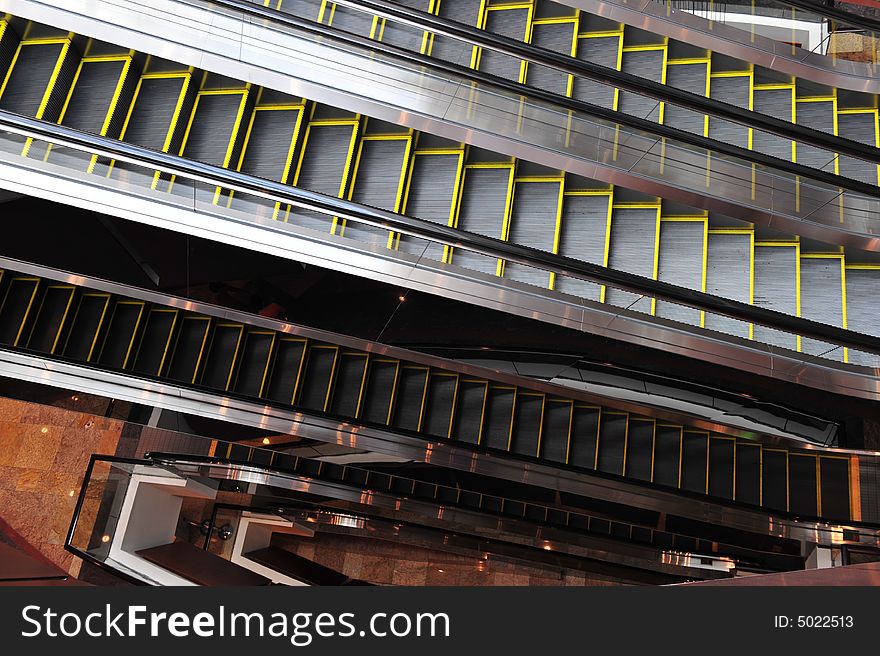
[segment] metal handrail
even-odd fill
[[[0,110],[0,129],[94,154],[122,160],[144,167],[267,199],[440,243],[548,271],[683,305],[854,349],[880,354],[880,338],[685,288],[665,282],[521,245],[353,202],[166,153]]]

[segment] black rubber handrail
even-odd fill
[[[428,13],[383,0],[339,0],[337,4],[396,20],[429,32],[454,38],[484,48],[581,77],[585,77],[635,93],[724,119],[828,151],[831,157],[836,153],[875,163],[880,163],[880,149],[855,141],[763,114],[627,73],[534,46],[517,40],[491,33]],[[301,28],[318,25],[279,10],[260,6],[249,0],[207,0],[212,4],[241,12],[273,22]],[[381,50],[390,49],[388,44],[365,38],[373,49]],[[319,33],[325,38],[333,35],[331,26],[320,25]],[[520,93],[527,94],[532,91],[532,87],[518,84]]]
[[[0,128],[78,150],[131,162],[144,167],[245,193],[249,193],[330,216],[335,216],[502,259],[535,268],[596,283],[773,328],[786,332],[880,355],[880,338],[685,288],[649,278],[525,246],[376,208],[269,180],[105,137],[91,134],[60,125],[0,110]]]
[[[638,131],[732,157],[799,177],[875,198],[880,198],[880,186],[864,182],[731,144],[596,105],[550,92],[418,53],[341,30],[328,31],[314,22],[282,13],[278,20],[309,32],[360,47],[375,48],[380,45],[383,52],[425,68],[431,68],[441,73],[462,76],[485,85],[491,85],[506,91],[552,104],[562,110],[581,113]]]

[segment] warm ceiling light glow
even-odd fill
[[[548,543],[545,542],[544,546],[543,547],[544,550],[552,550],[552,546]]]
[[[270,444],[270,440],[268,437],[264,437],[262,441],[263,444],[266,445]]]
[[[75,491],[74,490],[70,490],[69,495],[71,497],[73,497],[75,495]]]
[[[75,395],[74,394],[71,398],[72,401],[78,401],[79,399],[79,397]]]
[[[398,300],[401,302],[405,302],[406,300],[406,296],[402,294],[398,296]]]
[[[43,426],[41,430],[41,433],[44,434],[48,433],[48,427]]]
[[[110,541],[110,536],[105,534],[105,535],[102,536],[101,541],[104,543],[106,543]]]
[[[445,570],[441,569],[436,570],[440,573],[444,573],[444,571]]]

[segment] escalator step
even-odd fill
[[[144,303],[123,301],[116,303],[110,320],[102,349],[98,360],[99,364],[112,368],[121,369],[127,364],[131,350],[144,309]]]
[[[541,438],[540,457],[560,463],[565,463],[568,454],[569,444],[569,434],[572,422],[573,403],[558,399],[547,399],[544,408],[543,426],[541,432]]]
[[[600,418],[597,463],[597,470],[617,475],[622,475],[624,470],[625,451],[628,419],[627,415],[603,411]]]
[[[829,134],[833,134],[835,117],[834,104],[830,99],[825,101],[797,102],[797,123],[802,126],[823,131]],[[834,155],[825,150],[807,144],[797,143],[796,161],[811,167],[834,171],[833,161]]]
[[[280,339],[278,345],[275,356],[267,395],[270,400],[288,405],[292,404],[295,391],[301,368],[305,350],[305,340]]]
[[[658,223],[657,218],[658,210],[653,208],[616,208],[613,213],[611,228],[609,260],[609,267],[615,269],[650,278],[654,277],[654,262]],[[652,299],[609,287],[606,292],[606,302],[638,312],[650,313]]]
[[[34,302],[39,284],[39,280],[35,278],[13,278],[7,289],[3,304],[0,308],[0,344],[17,345],[23,330],[25,322]]]
[[[399,362],[384,360],[371,360],[369,367],[365,393],[361,414],[362,419],[368,422],[380,424],[387,424],[389,420],[395,381],[398,374]]]
[[[475,48],[457,39],[435,34],[431,40],[431,56],[446,61],[458,64],[462,66],[470,66]],[[456,21],[471,26],[477,26],[481,24],[484,5],[482,0],[458,0],[454,2],[446,2],[440,4],[438,15],[443,18]]]
[[[202,377],[202,384],[213,389],[228,390],[231,383],[232,371],[244,331],[244,327],[240,325],[216,325],[207,352],[204,370]]]
[[[792,117],[794,94],[791,89],[758,89],[753,90],[753,108],[756,112],[788,120]],[[753,147],[755,151],[777,157],[788,161],[792,161],[792,141],[773,134],[761,133],[753,136]]]
[[[876,336],[880,335],[880,306],[876,301],[876,293],[880,270],[874,269],[856,269],[848,268],[846,272],[846,292],[847,328],[854,331]],[[880,356],[850,349],[849,354],[849,360],[851,364],[875,367],[880,366]]]
[[[245,339],[241,361],[238,370],[234,387],[235,392],[248,396],[257,397],[262,396],[267,375],[269,360],[275,340],[275,334],[270,332],[249,331]]]
[[[820,457],[821,505],[821,517],[843,520],[850,520],[849,469],[849,459],[837,457]]]
[[[574,405],[570,443],[569,464],[589,469],[595,469],[596,452],[600,418],[600,412],[599,408],[586,407]]]
[[[300,391],[299,405],[307,409],[322,411],[326,409],[329,396],[331,382],[333,377],[338,354],[338,347],[333,346],[311,345],[309,348]]]
[[[173,310],[168,310],[153,308],[148,315],[139,349],[136,356],[133,369],[138,373],[155,376],[161,374],[161,369],[166,359],[171,338],[177,318],[177,312]]]
[[[651,49],[648,50],[624,51],[622,59],[622,72],[637,75],[655,82],[661,82],[664,65],[664,49]],[[660,121],[660,101],[650,97],[625,91],[620,91],[618,110],[627,114],[656,122]]]
[[[844,135],[849,139],[863,143],[870,146],[876,146],[876,116],[872,110],[866,113],[856,113],[838,114],[838,134]],[[841,155],[838,159],[838,170],[840,175],[872,184],[878,184],[878,169],[874,163]]]
[[[680,480],[681,445],[682,439],[682,430],[678,427],[658,425],[656,429],[654,453],[653,482],[657,484],[678,488]]]
[[[527,35],[530,8],[519,8],[491,10],[491,5],[486,14],[484,28],[486,32],[507,37],[515,40],[524,41]],[[481,51],[478,70],[516,82],[520,80],[521,60],[506,54],[486,49]]]
[[[486,381],[462,380],[459,385],[458,396],[456,405],[452,436],[455,440],[473,444],[477,444],[479,441],[487,392],[487,385]]]
[[[577,24],[573,21],[565,23],[542,23],[533,25],[530,43],[535,46],[541,48],[567,56],[571,55]],[[567,95],[569,80],[569,75],[557,69],[530,63],[527,70],[527,85],[563,96]]]
[[[427,368],[401,367],[399,384],[394,405],[394,426],[404,430],[415,431],[419,430],[422,419],[422,411],[426,390],[428,372]]]
[[[45,353],[55,353],[63,325],[66,319],[74,296],[75,288],[71,286],[51,286],[47,288],[37,314],[27,347],[32,350]]]
[[[710,84],[710,96],[714,99],[720,99],[729,104],[748,110],[751,82],[748,75],[741,76],[721,77],[712,77]],[[720,118],[710,117],[709,124],[709,137],[727,143],[744,148],[749,148],[749,127]]]
[[[789,511],[796,514],[806,516],[814,516],[818,515],[817,500],[817,460],[816,456],[796,454],[792,453],[789,456]]]
[[[710,495],[727,499],[734,499],[734,472],[735,440],[730,438],[710,437],[709,456],[708,491]]]
[[[516,392],[515,388],[489,386],[486,407],[486,417],[483,430],[482,444],[489,448],[507,450],[509,446],[511,429]]]
[[[599,195],[566,195],[564,199],[563,214],[560,238],[560,255],[595,264],[605,264],[606,233],[608,226],[611,197],[610,193]],[[592,282],[566,277],[556,277],[555,288],[560,291],[596,301],[600,299],[601,286]]]
[[[704,433],[698,433],[685,431],[683,435],[681,461],[681,489],[705,494],[707,490],[708,442],[708,435]]]
[[[760,491],[761,449],[759,445],[742,443],[738,441],[736,445],[735,490],[735,497],[737,501],[754,505],[760,505]]]
[[[563,185],[559,182],[526,182],[516,181],[509,230],[509,241],[552,253],[555,244],[557,221]],[[549,272],[511,262],[505,264],[504,274],[506,278],[545,288],[549,287]]]
[[[791,315],[796,315],[798,290],[797,279],[798,252],[796,247],[786,246],[766,246],[756,245],[754,252],[754,302],[756,306],[778,311]],[[797,349],[797,340],[795,335],[756,324],[754,328],[754,339],[762,343],[770,344],[793,350]]]
[[[708,63],[670,64],[667,69],[666,83],[670,86],[703,96],[706,94],[706,83],[708,68]],[[703,136],[705,128],[705,115],[671,103],[666,103],[664,110],[664,124],[679,129]]]
[[[350,197],[354,202],[394,212],[399,209],[403,190],[402,185],[408,160],[410,138],[403,139],[373,139],[361,141],[355,179]],[[348,221],[342,236],[362,242],[384,246],[388,245],[388,231],[380,228]]]
[[[277,8],[283,11],[308,20],[317,21],[323,2],[320,0],[278,0]]]
[[[654,440],[655,424],[653,420],[630,419],[627,439],[626,458],[626,476],[637,480],[650,481],[652,473],[652,463],[654,448]]]
[[[31,117],[36,117],[49,86],[54,70],[65,49],[63,44],[22,43],[12,69],[9,73],[0,101],[0,109]]]
[[[703,282],[703,257],[705,241],[705,223],[701,221],[661,221],[658,277],[661,281],[694,290],[701,290]],[[700,325],[700,310],[673,303],[659,300],[656,303],[656,315],[662,317],[694,325]]]
[[[512,167],[500,168],[467,168],[465,172],[457,225],[459,229],[497,238],[503,237],[503,228],[508,209],[510,187],[512,183]],[[497,269],[497,259],[465,250],[455,250],[452,260],[455,265],[490,274],[495,274]]]
[[[416,52],[420,52],[426,40],[426,32],[408,25],[386,19],[381,35],[381,42],[397,46]],[[396,4],[429,13],[431,4],[430,0],[396,0]]]
[[[352,150],[357,129],[357,123],[346,124],[314,124],[308,126],[306,139],[295,184],[302,188],[335,197],[341,197],[345,190],[345,184],[352,158]],[[325,215],[293,209],[289,219],[290,223],[329,233],[332,222],[331,218]]]
[[[374,18],[372,14],[349,7],[340,5],[334,5],[329,2],[325,4],[323,22],[332,25],[334,28],[366,37],[371,37]],[[330,17],[328,21],[328,13]]]
[[[413,158],[412,172],[407,194],[406,214],[442,225],[448,225],[453,207],[463,153],[448,154],[418,153]],[[443,257],[443,244],[420,239],[403,234],[400,239],[399,250],[440,262]]]
[[[827,258],[802,257],[800,263],[800,300],[801,316],[831,326],[842,327],[843,319],[842,281],[843,271],[843,256]],[[839,361],[843,361],[843,349],[828,343],[808,338],[802,338],[801,348],[803,352],[814,355],[819,355]]]
[[[193,383],[196,378],[198,368],[202,358],[209,331],[211,320],[206,317],[185,317],[181,323],[179,332],[177,336],[167,376],[173,380],[189,383]]]
[[[428,390],[425,407],[424,430],[427,434],[439,437],[448,437],[455,401],[458,376],[436,372],[432,372],[429,381]]]
[[[108,294],[83,294],[80,299],[66,343],[63,355],[74,360],[90,361],[93,357],[100,329],[106,314],[110,298]]]
[[[762,449],[762,470],[761,486],[762,498],[761,503],[763,507],[775,510],[786,511],[788,507],[788,475],[787,452],[769,449]]]
[[[578,40],[577,58],[616,70],[618,66],[618,50],[622,36],[604,36],[600,37],[582,38]],[[583,77],[578,76],[574,78],[572,96],[576,99],[610,109],[614,108],[615,90],[613,86],[597,82]]]
[[[752,259],[752,238],[750,234],[730,233],[708,233],[708,261],[712,264],[707,268],[706,293],[746,303],[750,303],[750,263]],[[719,315],[705,314],[705,328],[745,338],[749,337],[749,327],[747,323]]]
[[[525,393],[521,392],[517,394],[511,442],[511,450],[518,454],[537,458],[538,452],[544,402],[544,396],[540,394]]]
[[[131,108],[124,136],[124,141],[154,150],[163,150],[170,131],[177,117],[178,106],[189,80],[188,76],[142,78],[139,90]]]
[[[330,411],[335,415],[353,418],[357,416],[359,404],[364,383],[367,364],[367,355],[363,353],[343,353],[339,360],[338,370],[333,387]]]

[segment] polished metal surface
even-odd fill
[[[650,510],[670,513],[713,524],[764,534],[826,544],[839,540],[843,528],[859,533],[862,543],[880,544],[880,529],[862,525],[842,525],[830,522],[796,521],[764,512],[707,499],[687,497],[658,489],[650,485],[602,477],[474,451],[445,440],[431,441],[390,431],[216,395],[170,384],[147,381],[122,374],[104,371],[16,352],[0,351],[0,374],[25,381],[49,385],[185,413],[222,420],[349,447],[388,454],[430,464],[543,487]],[[876,454],[859,454],[859,458],[875,458]]]
[[[836,88],[869,93],[880,93],[880,72],[875,64],[834,58],[788,44],[757,34],[753,34],[735,26],[707,19],[653,0],[555,0],[562,3],[605,18],[762,66],[780,72]]]
[[[123,185],[93,176],[60,176],[62,169],[24,159],[29,167],[39,164],[45,171],[0,162],[0,186],[6,189],[152,225],[415,289],[637,344],[653,347],[783,380],[865,398],[880,399],[880,383],[876,369],[849,366],[641,315],[630,311],[473,272],[382,248],[376,248],[260,217],[222,213],[209,203],[196,206],[192,198],[183,203],[179,197]]]
[[[619,126],[598,122],[587,116],[573,116],[549,104],[470,82],[467,78],[432,74],[415,66],[407,67],[375,50],[339,49],[329,40],[284,29],[229,12],[168,0],[158,0],[149,6],[121,0],[97,0],[86,14],[79,3],[68,0],[51,5],[33,0],[0,0],[0,8],[37,20],[59,24],[95,38],[119,41],[149,53],[371,116],[577,174],[822,241],[870,250],[880,249],[880,201],[760,167],[755,174],[749,161],[712,160],[712,185],[705,185],[706,153],[665,141],[646,133],[631,132],[623,139]]]

